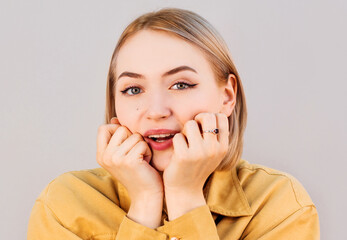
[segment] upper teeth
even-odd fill
[[[157,135],[150,135],[147,137],[152,138],[162,138],[167,137],[175,134],[159,134]]]

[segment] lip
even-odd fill
[[[172,138],[168,139],[170,140],[166,140],[163,142],[157,142],[149,138],[145,138],[145,141],[149,144],[151,148],[155,150],[160,151],[164,150],[172,146],[173,144]]]
[[[144,135],[145,141],[149,144],[151,148],[155,150],[160,151],[164,150],[172,146],[173,142],[172,143],[172,138],[163,142],[157,142],[148,137],[149,135],[162,134],[175,134],[181,132],[177,130],[167,129],[152,129],[147,131],[146,131]]]
[[[146,131],[143,136],[147,138],[148,138],[149,135],[164,134],[175,134],[181,132],[177,130],[167,129],[149,129],[151,130]]]

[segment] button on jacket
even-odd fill
[[[167,220],[166,208],[164,204],[161,226],[155,229],[151,229],[129,219],[126,215],[130,207],[130,199],[126,189],[105,170],[100,168],[68,172],[61,175],[48,184],[34,204],[29,221],[28,230],[28,240],[76,240],[80,239],[93,240],[147,240],[151,239],[160,240],[178,239],[183,240],[232,240],[236,239],[253,240],[259,239],[263,240],[276,239],[314,240],[320,238],[318,215],[314,204],[301,184],[293,177],[288,174],[266,167],[250,163],[241,159],[237,166],[229,171],[216,171],[212,173],[205,184],[204,191],[207,204],[197,208],[171,221]]]

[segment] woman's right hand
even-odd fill
[[[163,184],[162,179],[157,170],[152,167],[149,163],[152,157],[151,151],[148,145],[139,133],[132,134],[128,128],[120,124],[117,118],[112,118],[111,123],[102,125],[98,128],[97,141],[97,152],[96,156],[98,164],[106,170],[126,188],[131,199],[131,205],[128,214],[129,217],[138,222],[153,228],[157,227],[160,222],[163,202]],[[149,220],[147,216],[151,216],[155,211],[157,216],[155,219]]]

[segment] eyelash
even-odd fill
[[[178,90],[182,90],[195,87],[198,84],[189,84],[185,82],[181,81],[176,83],[173,85],[181,84],[185,84],[187,87],[188,85],[188,87],[180,89],[175,89]],[[126,92],[130,89],[136,88],[140,88],[136,86],[130,86],[120,92],[124,93],[122,94],[127,94]],[[127,95],[131,96],[138,95],[136,94],[128,95],[130,94]]]

